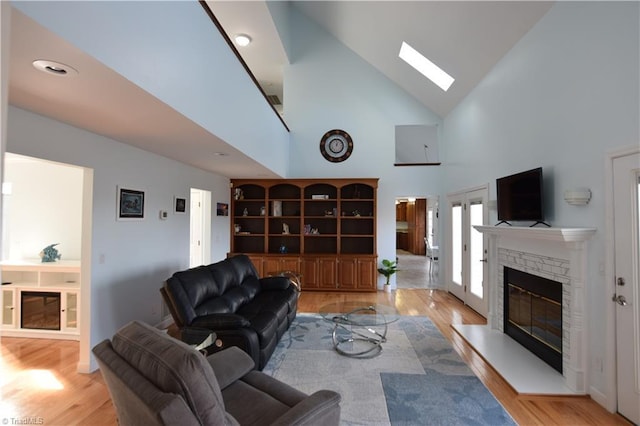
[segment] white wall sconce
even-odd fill
[[[564,198],[567,203],[571,205],[584,205],[588,204],[591,198],[591,191],[587,188],[575,188],[577,189],[567,190],[564,193]]]

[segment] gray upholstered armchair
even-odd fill
[[[147,324],[134,321],[120,329],[110,341],[106,340],[95,346],[93,350],[112,398],[120,425],[156,425],[160,424],[193,425],[319,425],[338,425],[340,416],[340,395],[332,391],[321,390],[309,396],[261,372],[254,370],[253,360],[244,352],[235,346],[206,357],[188,345]]]

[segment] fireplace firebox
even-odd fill
[[[21,294],[21,327],[31,329],[56,330],[60,330],[61,320],[61,296],[60,292],[23,291]]]
[[[504,266],[504,332],[562,374],[562,283]]]

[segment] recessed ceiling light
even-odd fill
[[[238,45],[242,47],[246,46],[250,44],[252,40],[251,37],[245,34],[238,34],[235,36],[235,40]]]
[[[36,60],[31,64],[37,69],[44,72],[52,75],[61,76],[74,76],[78,74],[77,70],[70,66],[59,62],[47,60]]]
[[[454,78],[449,75],[435,64],[405,42],[403,42],[398,56],[445,91],[449,88],[454,81]]]
[[[229,156],[229,154],[222,152],[214,152],[213,154],[214,156],[218,156],[222,157]]]

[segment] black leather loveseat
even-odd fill
[[[178,272],[165,281],[161,291],[175,322],[181,333],[182,340],[188,343],[198,343],[212,331],[215,331],[217,338],[214,345],[207,350],[213,352],[232,346],[239,347],[252,357],[258,370],[262,370],[272,354],[279,340],[296,316],[298,295],[297,288],[290,284],[289,278],[281,277],[259,278],[256,270],[247,255],[238,255],[210,265],[201,266]]]

